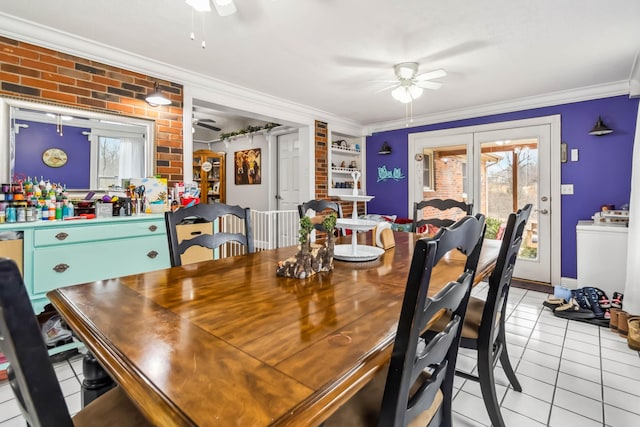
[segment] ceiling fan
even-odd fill
[[[217,122],[215,120],[206,118],[202,119],[194,118],[192,120],[192,124],[200,127],[215,131],[221,131],[221,128],[218,127],[213,124]]]
[[[393,89],[391,93],[394,99],[402,103],[409,103],[418,98],[422,95],[424,89],[438,90],[443,84],[431,80],[443,77],[447,75],[445,69],[439,69],[424,73],[418,74],[419,63],[415,62],[405,62],[394,65],[393,69],[397,79],[392,85],[381,90]]]

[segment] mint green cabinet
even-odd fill
[[[142,215],[138,216],[105,218],[89,220],[40,222],[4,224],[0,225],[0,231],[23,231],[23,268],[25,285],[30,296],[36,313],[40,312],[47,302],[46,293],[55,288],[160,269],[170,266],[167,240],[163,215]]]

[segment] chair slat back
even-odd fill
[[[467,269],[456,280],[449,283],[433,297],[427,297],[432,270],[448,252],[457,249],[468,257],[481,247],[484,230],[484,216],[477,217],[466,216],[450,227],[443,228],[432,238],[420,239],[416,243],[406,287],[379,419],[379,426],[404,426],[419,414],[430,407],[438,390],[442,390],[444,397],[441,416],[451,419],[451,393],[462,323],[466,310],[474,271]],[[443,331],[431,339],[427,338],[426,326],[443,309],[453,311],[452,319]],[[426,368],[433,369],[428,377],[423,374]],[[476,269],[477,263],[466,267]],[[417,390],[411,395],[410,390]]]
[[[210,204],[200,204],[170,212],[165,212],[165,221],[169,245],[171,266],[180,266],[183,262],[183,254],[192,247],[199,247],[213,250],[218,248],[225,243],[236,242],[246,248],[247,253],[255,252],[251,219],[251,212],[249,208],[243,208],[239,206],[233,206],[221,203],[214,203]],[[190,233],[196,237],[180,239],[178,228],[187,221],[198,223],[205,223],[211,231],[214,227],[215,222],[221,230],[211,234],[199,232]],[[221,219],[228,215],[235,217],[241,220],[244,226],[244,233],[224,231]]]
[[[316,212],[316,215],[321,215],[321,211],[330,210],[336,213],[337,218],[343,218],[343,214],[342,207],[340,203],[335,201],[315,199],[298,205],[298,209],[300,218],[306,215],[309,210],[312,210]],[[326,232],[326,231],[320,222],[319,224],[314,224],[314,228],[319,231]],[[340,229],[337,230],[340,236],[342,233]]]
[[[472,215],[473,204],[468,204],[464,202],[451,199],[430,199],[414,203],[413,222],[412,231],[415,232],[420,228],[426,225],[433,225],[437,227],[448,227],[455,223],[455,219],[433,217],[427,218],[422,218],[422,212],[424,208],[430,207],[442,212],[452,209],[459,209],[463,215]]]
[[[506,316],[506,303],[513,272],[523,237],[524,230],[532,209],[532,205],[528,203],[525,207],[509,215],[495,268],[489,279],[489,288],[478,333],[478,341],[492,343],[499,333],[494,326],[498,324],[497,315]]]
[[[9,362],[8,372],[9,382],[22,413],[30,426],[52,426],[69,427],[73,426],[63,395],[48,354],[39,326],[18,268],[14,261],[7,258],[0,258],[0,350]]]

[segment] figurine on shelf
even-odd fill
[[[340,167],[342,168],[346,168],[346,164],[345,161],[342,161]]]

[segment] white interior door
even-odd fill
[[[278,173],[278,180],[276,193],[277,205],[277,210],[296,210],[300,200],[300,173],[299,169],[300,161],[300,145],[298,133],[294,132],[277,136],[277,141],[278,163],[277,167]]]

